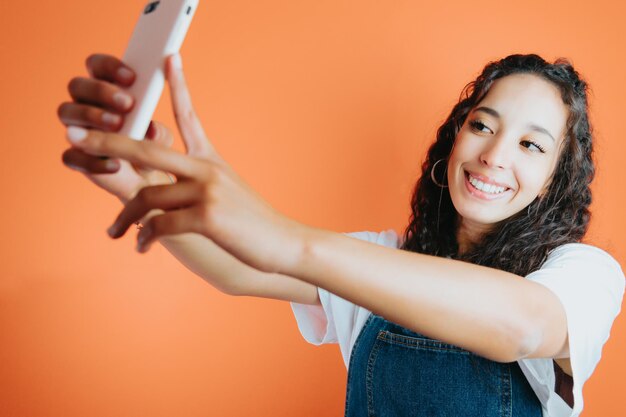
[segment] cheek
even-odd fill
[[[549,167],[541,165],[540,166],[529,164],[524,164],[516,170],[516,175],[518,183],[525,193],[538,194],[546,183],[548,179]]]
[[[452,164],[457,163],[462,163],[476,159],[478,155],[479,150],[476,144],[472,144],[465,136],[460,133],[457,137],[454,144],[450,157],[450,161]]]

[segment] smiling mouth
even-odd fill
[[[492,185],[486,185],[481,181],[473,177],[466,171],[464,171],[465,177],[465,183],[468,190],[471,194],[482,199],[489,200],[498,199],[508,194],[512,190],[511,188]]]
[[[482,191],[487,192],[493,194],[498,194],[510,190],[511,188],[504,185],[498,185],[484,182],[467,171],[464,171],[466,177],[471,184],[476,188]]]

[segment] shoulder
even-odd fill
[[[626,282],[621,266],[608,252],[595,246],[582,243],[568,243],[552,250],[540,268],[527,275],[526,279],[544,285],[553,291],[559,298],[566,309],[587,310],[591,308],[598,312],[604,309],[609,317],[618,314],[623,299]]]
[[[598,261],[602,261],[615,267],[621,268],[616,259],[608,252],[596,246],[584,243],[566,243],[568,244],[561,245],[555,248],[549,253],[548,257],[580,256],[589,257],[597,259]]]
[[[596,246],[583,243],[569,243],[557,247],[550,251],[544,263],[541,268],[553,266],[571,266],[584,267],[585,270],[596,267],[609,269],[618,272],[623,275],[622,268],[616,259],[608,252]]]
[[[624,275],[621,266],[615,258],[605,250],[593,245],[582,243],[569,243],[557,247],[550,251],[540,269],[530,274],[540,273],[545,270],[566,270],[569,274],[578,275],[588,275],[595,272],[608,277],[616,278],[623,283],[624,279]]]
[[[546,285],[558,294],[562,296],[569,294],[574,301],[578,296],[587,299],[595,299],[599,303],[609,303],[617,308],[621,302],[625,290],[626,282],[622,268],[615,258],[605,250],[592,245],[581,243],[569,243],[557,247],[550,252],[541,267],[527,275],[527,279]]]

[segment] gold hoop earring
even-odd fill
[[[435,163],[431,169],[431,173],[430,174],[432,182],[441,188],[448,188],[448,185],[444,185],[437,182],[434,175],[434,170],[437,164],[440,162],[446,160],[443,158],[435,162]],[[444,172],[444,177],[445,175],[445,170]],[[446,169],[447,171],[447,166]]]

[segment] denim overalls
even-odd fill
[[[348,374],[345,417],[400,417],[409,416],[432,417],[542,417],[541,405],[517,363],[501,363],[489,360],[456,346],[431,339],[390,322],[379,316],[371,314],[356,340],[351,353]]]

